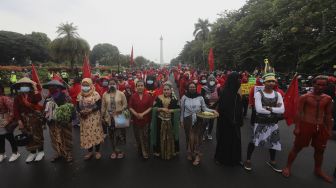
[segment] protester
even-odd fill
[[[14,119],[14,115],[13,102],[12,98],[5,96],[4,92],[4,88],[0,83],[0,164],[7,157],[5,154],[5,138],[10,143],[12,151],[12,154],[9,159],[9,162],[13,162],[17,160],[20,156],[20,153],[18,153],[18,148],[16,142],[14,138],[13,132],[16,127],[17,123]],[[15,124],[14,126],[13,128],[13,124]]]
[[[332,118],[332,105],[333,105],[331,97],[323,93],[327,86],[327,78],[323,76],[317,76],[313,81],[313,92],[300,96],[299,101],[298,112],[295,121],[296,125],[294,131],[295,138],[294,145],[292,149],[289,154],[287,164],[282,173],[285,177],[289,177],[291,174],[291,168],[293,163],[296,158],[298,153],[305,147],[307,147],[311,142],[312,148],[313,146],[315,151],[314,153],[315,167],[314,171],[316,176],[320,177],[331,184],[332,178],[324,173],[322,170],[323,157],[327,144],[328,140],[332,134],[333,119]]]
[[[175,156],[179,150],[178,131],[179,119],[178,102],[176,98],[172,94],[172,85],[169,83],[165,83],[163,86],[163,94],[158,96],[155,102],[153,111],[155,115],[152,116],[153,119],[152,124],[152,137],[154,137],[152,144],[154,145],[154,155],[163,159],[168,160]]]
[[[220,116],[218,121],[216,133],[217,143],[215,155],[215,161],[219,164],[223,165],[232,166],[240,165],[242,160],[241,155],[241,133],[240,128],[243,124],[242,103],[241,97],[238,92],[240,86],[239,73],[234,72],[229,75],[222,92],[219,100],[217,108]]]
[[[101,124],[101,115],[100,111],[101,107],[101,99],[99,95],[95,90],[92,80],[89,78],[84,78],[81,83],[82,87],[81,92],[78,96],[77,101],[77,110],[80,115],[80,143],[81,147],[88,150],[88,153],[84,156],[84,160],[88,160],[92,158],[93,154],[93,147],[95,147],[95,159],[101,159],[100,146],[104,139],[104,135],[103,130]]]
[[[252,171],[251,158],[252,154],[256,146],[257,146],[269,149],[270,155],[270,161],[266,163],[276,172],[281,172],[282,170],[278,167],[275,159],[276,157],[276,152],[281,150],[280,138],[278,124],[278,120],[279,114],[284,114],[284,106],[283,99],[280,93],[273,90],[275,83],[275,75],[272,73],[266,73],[263,77],[265,87],[264,90],[255,93],[255,101],[256,115],[255,124],[253,128],[253,144],[248,144],[247,155],[247,159],[244,164],[244,168],[249,171]]]
[[[117,81],[112,79],[113,80],[109,80],[108,85],[109,90],[103,95],[101,112],[103,121],[108,127],[108,132],[109,136],[112,146],[112,153],[110,157],[112,159],[116,159],[116,158],[120,159],[124,158],[124,152],[120,148],[126,144],[126,129],[124,128],[116,128],[115,125],[114,117],[121,114],[122,113],[127,109],[127,101],[126,97],[123,92],[117,90]]]
[[[19,94],[14,98],[14,115],[16,120],[18,121],[19,127],[21,130],[31,136],[32,138],[26,146],[26,148],[29,153],[25,162],[29,163],[33,161],[37,162],[42,160],[44,156],[44,140],[42,124],[43,124],[43,120],[42,111],[43,107],[38,104],[42,99],[42,97],[36,87],[36,83],[26,77],[24,77],[18,81],[15,85],[16,90]]]
[[[130,99],[129,104],[129,109],[132,115],[132,121],[134,134],[137,144],[138,151],[139,155],[143,157],[144,159],[148,159],[149,157],[149,127],[151,115],[150,113],[152,108],[153,102],[153,100],[151,96],[145,92],[144,91],[145,88],[144,81],[140,80],[136,83],[136,93],[134,93]]]
[[[193,166],[197,166],[200,164],[202,152],[201,153],[202,138],[205,130],[204,128],[203,121],[197,117],[197,113],[199,113],[202,111],[212,112],[218,114],[215,110],[212,110],[207,107],[204,101],[204,99],[201,95],[197,94],[196,88],[196,84],[192,82],[187,87],[187,92],[181,99],[181,119],[180,117],[181,125],[185,131],[187,150],[188,154],[187,155],[187,160],[193,161]]]
[[[42,87],[49,90],[49,96],[46,98],[44,107],[45,117],[47,121],[48,127],[49,125],[49,130],[52,146],[55,152],[56,152],[54,156],[51,160],[51,162],[55,162],[62,158],[63,158],[68,162],[72,162],[73,157],[72,156],[72,150],[73,146],[72,141],[72,127],[70,122],[72,118],[69,118],[69,122],[59,121],[56,116],[56,109],[64,104],[71,103],[71,98],[62,91],[66,87],[57,80],[52,80]],[[62,115],[71,117],[72,113],[73,112],[69,112],[69,114],[64,114]]]
[[[219,98],[218,89],[216,83],[216,78],[212,75],[210,75],[207,80],[207,84],[202,87],[201,94],[207,106],[211,109],[215,109]],[[214,119],[210,119],[205,122],[206,124],[206,130],[204,136],[204,138],[206,138],[210,140],[212,140],[212,132],[214,124]]]

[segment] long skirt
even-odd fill
[[[105,136],[103,132],[103,128],[102,128],[100,112],[98,111],[89,114],[87,118],[80,118],[80,144],[82,148],[87,149],[91,148],[94,146],[101,144],[104,140]]]
[[[60,125],[60,123],[57,123],[54,121],[49,124],[49,130],[52,146],[57,156],[60,156],[66,158],[72,158],[72,150],[73,146],[72,139],[72,127],[70,123]]]
[[[280,138],[280,134],[279,129],[277,124],[261,124],[255,123],[254,129],[253,132],[253,144],[254,142],[255,146],[259,146],[268,149],[272,149],[280,151],[281,149]]]
[[[108,127],[108,133],[112,146],[112,152],[118,152],[120,151],[120,147],[126,145],[126,128],[115,128],[114,123],[114,119],[112,118],[111,122],[111,126]]]
[[[145,157],[145,156],[148,157],[150,151],[149,150],[149,125],[147,124],[144,126],[140,126],[134,125],[133,128],[134,134],[136,141],[139,154],[140,154]]]
[[[32,140],[26,145],[26,149],[30,152],[36,152],[36,150],[43,151],[44,141],[42,123],[42,119],[40,118],[35,114],[25,114],[21,117],[23,117],[23,123],[25,127],[25,130],[27,134],[32,135]]]
[[[178,151],[178,142],[175,142],[175,139],[173,129],[172,121],[170,120],[164,120],[158,119],[157,128],[157,133],[156,131],[157,137],[157,142],[154,148],[154,151],[158,153],[160,153],[162,159],[167,160],[168,160],[176,156],[176,152]]]
[[[202,139],[205,129],[205,127],[202,120],[198,119],[194,125],[192,125],[192,117],[190,116],[184,118],[184,126],[186,138],[187,152],[191,155],[195,156],[196,155],[202,155],[201,148],[203,140]]]

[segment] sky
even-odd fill
[[[28,34],[34,31],[46,33],[51,40],[57,37],[56,28],[62,23],[74,23],[78,28],[78,32],[81,37],[88,41],[92,50],[94,45],[101,43],[109,43],[118,47],[121,54],[130,54],[132,46],[134,47],[134,56],[142,56],[155,62],[160,62],[160,37],[162,34],[163,40],[163,54],[165,63],[169,63],[171,59],[177,57],[186,42],[193,40],[194,25],[199,18],[208,20],[213,23],[219,16],[217,15],[226,10],[236,10],[240,8],[245,4],[246,0],[141,0],[0,0],[0,30],[12,31],[24,34]]]

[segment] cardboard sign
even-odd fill
[[[241,94],[244,95],[249,95],[250,90],[254,85],[255,84],[247,83],[243,83],[245,84],[241,84]]]

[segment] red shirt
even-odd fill
[[[153,99],[149,94],[145,93],[144,92],[141,100],[140,97],[138,93],[134,93],[131,97],[129,103],[129,108],[131,108],[138,113],[142,113],[148,109],[148,108],[152,107],[153,103]],[[151,114],[150,112],[146,115],[145,115],[143,119],[139,119],[132,115],[133,124],[136,126],[143,126],[150,123],[151,118]]]
[[[128,83],[124,82],[119,84],[118,85],[118,90],[122,92],[124,92],[126,88],[126,84]]]

